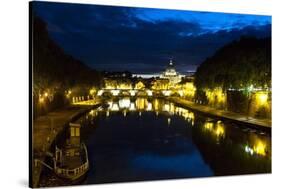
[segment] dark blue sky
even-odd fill
[[[119,71],[127,70],[136,73],[151,73],[163,71],[170,58],[174,59],[178,71],[183,72],[194,70],[209,56],[210,56],[219,48],[243,35],[262,37],[266,37],[271,36],[271,16],[219,13],[186,11],[140,8],[136,8],[75,4],[40,2],[33,2],[33,9],[36,15],[43,19],[48,24],[48,30],[51,36],[65,52],[82,61],[93,68],[98,70]]]

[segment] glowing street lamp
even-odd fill
[[[268,96],[266,93],[259,93],[258,95],[258,99],[260,103],[261,104],[265,104],[267,102]]]
[[[39,103],[42,103],[40,104],[44,103],[44,97],[39,97]]]

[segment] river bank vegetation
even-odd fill
[[[35,17],[33,21],[33,58],[33,96],[34,118],[40,115],[46,114],[48,112],[66,105],[72,100],[72,96],[88,95],[89,89],[100,86],[102,79],[101,73],[89,67],[73,57],[64,52],[51,38],[48,33],[46,23],[37,17]]]
[[[271,38],[260,39],[249,37],[242,37],[239,41],[234,41],[220,49],[211,57],[205,60],[198,68],[196,72],[194,84],[196,88],[196,92],[195,101],[201,104],[205,104],[222,109],[225,109],[246,114],[256,117],[267,118],[271,118]]]

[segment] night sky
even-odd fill
[[[43,2],[33,2],[35,14],[46,22],[52,39],[69,54],[95,69],[99,70],[116,71],[123,71],[127,70],[136,73],[153,73],[162,71],[168,63],[171,57],[174,61],[178,72],[195,71],[198,65],[208,57],[212,55],[219,48],[243,35],[261,37],[266,37],[271,36],[271,16],[216,13],[172,10],[105,6],[78,4],[52,3]]]

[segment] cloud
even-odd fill
[[[236,23],[237,26],[222,30],[220,25],[212,26],[218,30],[210,30],[205,28],[202,23],[195,21],[190,21],[182,19],[170,18],[150,20],[140,18],[138,9],[123,7],[101,6],[92,6],[81,4],[47,3],[39,2],[35,2],[34,7],[35,13],[40,17],[47,22],[50,35],[66,52],[83,61],[92,67],[101,70],[128,70],[134,72],[158,72],[163,70],[167,63],[169,58],[173,58],[178,66],[183,72],[196,67],[207,57],[212,55],[218,48],[231,41],[237,39],[242,35],[248,35],[260,37],[271,36],[271,24],[263,25],[259,24],[253,25],[246,24],[241,21]],[[201,16],[207,16],[203,12]]]

